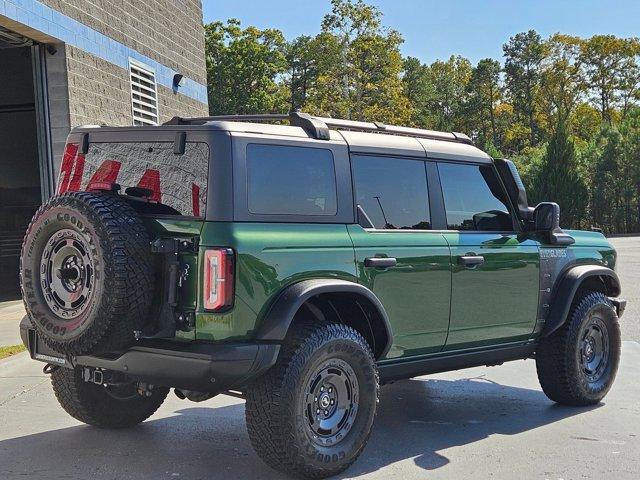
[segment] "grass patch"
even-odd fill
[[[8,357],[22,352],[26,350],[26,349],[24,345],[13,345],[15,346],[10,346],[0,347],[0,359],[3,359]]]

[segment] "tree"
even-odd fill
[[[546,153],[537,177],[533,182],[533,197],[539,200],[552,201],[557,202],[561,207],[561,218],[565,227],[579,227],[587,204],[587,190],[584,181],[579,174],[576,159],[574,145],[569,135],[568,126],[564,117],[559,116],[554,133],[550,139],[546,149]]]
[[[286,57],[288,68],[289,80],[288,80],[291,110],[302,109],[306,105],[310,91],[316,84],[318,77],[318,47],[316,39],[308,36],[301,36],[286,45]]]
[[[584,80],[599,106],[602,118],[607,124],[612,124],[611,111],[620,99],[627,105],[636,90],[640,79],[636,59],[640,51],[640,43],[638,39],[628,39],[618,38],[612,35],[596,35],[586,40],[580,40],[576,42],[579,49],[579,58],[584,71]]]
[[[505,83],[514,109],[514,113],[519,122],[527,124],[529,131],[529,145],[536,145],[538,138],[538,127],[536,121],[536,97],[542,75],[541,66],[546,54],[547,49],[539,34],[532,29],[527,32],[519,33],[510,39],[508,43],[502,45],[505,58]]]
[[[468,88],[470,95],[468,105],[469,111],[475,114],[476,122],[480,129],[481,141],[482,146],[490,141],[494,146],[498,147],[498,140],[495,108],[502,95],[502,90],[500,84],[500,77],[501,67],[498,61],[489,58],[480,60],[472,72]]]
[[[543,61],[540,85],[541,93],[538,100],[540,102],[544,117],[545,128],[548,134],[553,134],[557,124],[568,125],[572,113],[584,91],[584,84],[582,83],[581,70],[577,46],[579,39],[570,36],[555,34],[546,43],[548,54]]]
[[[339,61],[330,66],[332,77],[341,81],[342,102],[330,102],[326,100],[335,98],[335,89],[336,83],[326,76],[318,86],[318,96],[316,106],[322,106],[325,114],[361,120],[373,120],[391,123],[408,123],[411,113],[411,107],[404,93],[401,77],[403,61],[399,48],[404,39],[397,31],[381,27],[381,12],[376,8],[366,4],[361,0],[332,0],[332,11],[324,19],[322,25],[324,38],[334,45],[339,45]]]
[[[467,129],[468,123],[463,113],[463,109],[467,96],[467,88],[471,77],[472,67],[468,60],[459,56],[452,56],[446,61],[436,61],[428,66],[423,64],[417,59],[409,57],[405,62],[405,73],[403,79],[405,92],[414,109],[414,124],[428,128],[449,131],[463,131]]]
[[[243,114],[286,111],[285,95],[277,80],[286,71],[286,61],[284,53],[285,40],[281,32],[274,29],[260,30],[254,27],[242,28],[238,20],[230,19],[227,23],[215,22],[205,25],[205,47],[208,81],[209,108],[211,114]]]

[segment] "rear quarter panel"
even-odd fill
[[[204,258],[201,251],[207,247],[232,247],[236,254],[235,304],[228,312],[217,314],[209,313],[198,307],[196,318],[196,338],[203,340],[236,340],[249,339],[259,324],[259,319],[264,315],[279,292],[286,286],[302,280],[314,278],[337,278],[357,283],[357,276],[353,247],[345,225],[337,224],[252,223],[206,222],[202,231],[200,259]],[[198,265],[200,274],[203,266]],[[198,298],[202,298],[201,290]]]

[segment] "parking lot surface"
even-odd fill
[[[371,439],[359,461],[340,478],[387,479],[463,479],[637,479],[640,469],[640,344],[625,341],[619,377],[605,402],[592,408],[571,408],[558,406],[549,401],[539,389],[533,361],[519,361],[492,368],[478,368],[400,382],[383,387],[379,412]],[[78,423],[59,408],[41,366],[22,354],[0,365],[0,475],[1,479],[176,479],[270,479],[283,478],[263,464],[251,449],[245,428],[243,401],[221,396],[200,404],[182,401],[171,395],[156,415],[138,427],[122,431],[103,430]]]
[[[640,364],[638,289],[640,278],[640,238],[613,239],[620,254],[618,269],[629,306],[622,321],[624,339],[623,352],[618,378],[603,404],[589,408],[561,407],[550,402],[540,390],[533,361],[519,361],[492,368],[477,368],[400,382],[382,387],[379,412],[371,439],[358,462],[339,478],[386,479],[593,479],[638,480],[640,469]],[[140,426],[126,431],[110,431],[82,425],[60,409],[53,395],[48,378],[41,372],[42,365],[23,354],[0,362],[0,479],[83,479],[273,479],[284,478],[265,466],[251,449],[245,427],[243,401],[223,396],[198,404],[179,400],[172,394],[156,414]]]

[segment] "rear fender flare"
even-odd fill
[[[285,338],[297,312],[305,302],[317,295],[335,293],[350,293],[355,294],[369,301],[377,311],[384,325],[387,341],[378,357],[383,358],[388,352],[393,342],[393,335],[388,316],[382,304],[375,294],[365,286],[353,282],[337,279],[312,279],[298,282],[284,288],[269,308],[261,321],[255,337],[257,341],[272,342],[282,342]]]

